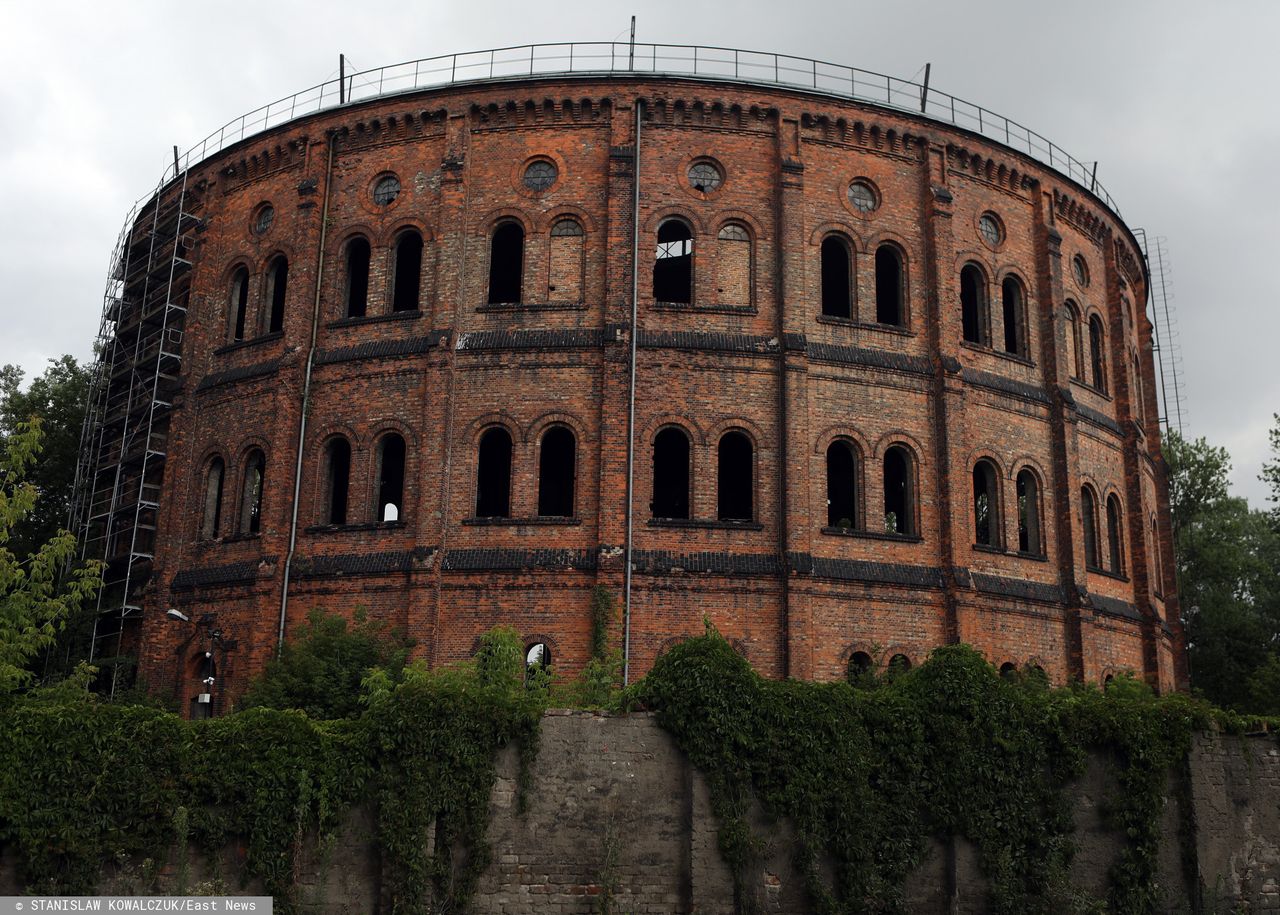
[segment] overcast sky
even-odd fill
[[[626,40],[630,14],[638,15],[637,40],[778,51],[911,78],[930,60],[933,86],[1019,121],[1084,161],[1100,160],[1098,174],[1130,225],[1167,238],[1182,346],[1185,431],[1229,448],[1235,461],[1234,490],[1261,508],[1265,491],[1255,477],[1267,453],[1266,432],[1280,406],[1280,312],[1274,295],[1280,252],[1273,184],[1280,128],[1279,2],[965,0],[850,2],[538,2],[239,2],[0,2],[0,308],[3,312],[0,359],[39,373],[46,359],[67,352],[86,358],[97,330],[109,256],[130,205],[154,187],[176,143],[184,149],[235,116],[336,75],[339,51],[362,69],[439,54],[537,42]]]

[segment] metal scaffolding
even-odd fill
[[[191,233],[200,223],[184,172],[160,186],[152,196],[130,212],[116,246],[108,276],[90,386],[88,415],[83,427],[73,509],[82,558],[104,562],[103,583],[98,595],[88,659],[110,668],[109,693],[125,685],[122,665],[111,662],[125,654],[136,635],[142,591],[150,576],[154,555],[160,494],[168,445],[170,412],[180,383],[181,355],[189,286]]]

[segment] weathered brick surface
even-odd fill
[[[900,112],[769,88],[647,78],[478,84],[371,102],[302,118],[201,162],[189,177],[204,225],[195,234],[181,397],[175,406],[154,575],[144,601],[142,673],[187,699],[186,655],[206,646],[163,618],[166,607],[213,615],[226,640],[215,704],[225,708],[274,652],[283,604],[287,633],[315,606],[347,614],[357,607],[409,631],[433,664],[465,657],[485,627],[509,622],[553,645],[557,667],[571,675],[586,662],[590,586],[620,587],[625,536],[633,217],[639,222],[632,674],[642,674],[668,641],[713,620],[770,676],[838,677],[851,651],[893,647],[917,663],[937,644],[969,639],[997,662],[1040,663],[1056,682],[1132,670],[1167,691],[1185,679],[1173,581],[1165,478],[1156,425],[1150,324],[1141,309],[1146,282],[1131,233],[1086,190],[1002,146]],[[671,424],[687,429],[691,444],[691,523],[651,522],[653,436]],[[578,444],[573,519],[536,518],[541,435],[551,424],[571,428]],[[718,523],[716,455],[721,434],[740,429],[753,441],[753,523]],[[660,223],[682,217],[693,230],[693,304],[655,303],[650,270]],[[513,439],[511,519],[475,523],[478,438],[500,424]],[[858,531],[827,531],[826,448],[839,438],[859,453]],[[884,537],[883,459],[894,445],[911,453],[915,536]],[[488,303],[491,237],[504,220],[524,227],[520,304]],[[1098,493],[1100,556],[1108,556],[1107,495],[1121,504],[1122,569],[1085,569],[1079,493],[1086,484]],[[837,231],[852,250],[852,318],[821,315],[821,243]],[[408,442],[404,500],[397,523],[377,519],[378,441],[394,430]],[[981,457],[998,467],[1000,537],[994,549],[975,547],[972,469]],[[876,325],[875,250],[893,244],[904,265],[902,327]],[[325,446],[338,435],[352,444],[348,524],[326,525]],[[412,229],[424,238],[418,310],[392,312],[396,240]],[[958,275],[966,263],[981,270],[991,346],[962,342]],[[258,447],[267,457],[261,534],[234,534],[247,452]],[[1028,468],[1040,482],[1041,556],[1018,555],[1016,475]],[[222,537],[199,542],[204,474],[214,455],[227,462]],[[357,234],[372,246],[366,316],[346,317],[346,249]],[[267,263],[281,253],[290,264],[283,332],[265,335]],[[1023,355],[1006,354],[1001,284],[1012,277],[1024,292]],[[230,283],[236,267],[249,269],[249,340],[231,344]],[[1096,388],[1072,376],[1089,374],[1088,319],[1102,319],[1106,382]],[[689,186],[687,168],[702,157],[720,163],[725,182],[705,195]],[[523,186],[524,165],[536,157],[556,164],[556,184],[538,192]],[[881,205],[870,215],[853,208],[845,192],[854,177],[874,182]],[[1068,298],[1086,323],[1081,366],[1069,359]],[[386,207],[372,202],[375,181],[395,173],[402,192]],[[977,230],[983,213],[997,214],[1005,236],[993,246]],[[252,215],[269,201],[277,216],[267,232],[252,232]],[[582,226],[582,236],[551,233],[566,218]],[[882,567],[923,570],[897,579],[872,571]],[[1088,262],[1087,286],[1073,275],[1076,255]],[[725,226],[746,230],[748,241],[718,238]],[[640,209],[631,213],[638,148]],[[638,145],[634,127],[637,101],[645,103]],[[983,583],[1020,580],[1028,590]]]

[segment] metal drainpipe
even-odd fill
[[[637,342],[638,337],[637,314],[639,239],[640,155],[641,123],[643,100],[637,97],[635,109],[635,134],[633,164],[633,234],[629,385],[626,505],[626,517],[624,581],[624,608],[623,685],[629,684],[633,524],[634,442]]]
[[[299,512],[299,501],[311,380],[317,341],[322,293],[323,269],[334,155],[335,133],[329,131],[321,227],[317,253],[315,290],[310,341],[305,369],[295,468],[295,477],[292,500],[289,543],[284,566],[276,652],[278,657],[282,649],[284,642],[292,560],[296,549]]]

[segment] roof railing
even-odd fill
[[[333,79],[278,100],[233,119],[187,150],[167,169],[161,185],[185,169],[244,139],[302,116],[350,104],[421,90],[497,79],[630,74],[683,76],[807,90],[925,116],[935,121],[960,127],[1030,156],[1083,186],[1119,215],[1119,208],[1109,193],[1096,181],[1096,164],[1079,161],[1039,133],[983,107],[915,82],[843,65],[783,54],[708,46],[614,42],[575,42],[516,46],[426,58],[346,74],[345,80]]]

